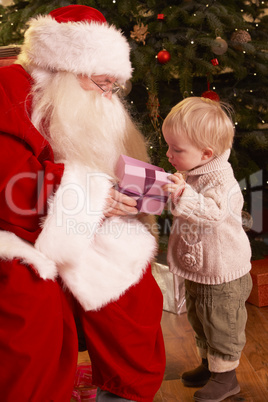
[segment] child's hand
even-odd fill
[[[182,174],[178,172],[176,172],[176,173],[169,176],[168,177],[169,180],[171,180],[171,183],[166,184],[162,186],[162,189],[165,191],[169,192],[176,197],[180,196],[182,193],[185,187],[185,181]]]

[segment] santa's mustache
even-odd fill
[[[112,99],[108,99],[95,91],[86,91],[80,87],[78,80],[73,74],[67,73],[55,73],[48,82],[36,85],[36,88],[33,94],[33,108],[32,120],[36,127],[48,140],[54,150],[56,161],[65,160],[89,164],[92,168],[111,173],[120,154],[125,152],[124,141],[126,133],[126,125],[127,115],[125,109],[117,95],[113,95]],[[41,123],[46,122],[45,126]]]

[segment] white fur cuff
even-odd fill
[[[48,258],[42,253],[34,248],[31,244],[23,240],[17,236],[13,233],[4,231],[0,231],[0,259],[12,261],[15,258],[19,258],[23,264],[30,264],[36,271],[42,279],[50,279],[54,280],[57,274],[56,264]]]

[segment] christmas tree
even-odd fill
[[[228,103],[234,110],[233,120],[236,128],[235,141],[230,160],[245,196],[245,227],[248,231],[249,237],[253,240],[266,230],[264,224],[267,201],[265,193],[267,185],[268,114],[267,101],[268,65],[268,0],[206,0],[202,1],[182,0],[146,0],[142,1],[130,0],[47,1],[43,0],[1,0],[0,5],[1,23],[0,46],[18,45],[22,43],[27,21],[33,16],[46,13],[58,7],[73,4],[82,4],[97,8],[104,14],[108,21],[122,30],[128,39],[132,49],[133,79],[125,85],[124,95],[132,106],[132,112],[148,139],[152,162],[163,167],[166,171],[172,171],[165,156],[166,148],[161,131],[162,121],[173,106],[187,96],[204,96]],[[254,242],[261,248],[262,242]]]

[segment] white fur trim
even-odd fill
[[[67,287],[69,288],[85,310],[96,310],[102,307],[106,304],[117,299],[131,286],[138,282],[141,278],[148,264],[152,259],[155,252],[155,242],[153,236],[148,233],[142,224],[136,221],[134,225],[128,222],[124,222],[122,218],[108,218],[102,227],[102,231],[95,236],[94,244],[78,257],[75,264],[63,264],[59,266],[59,273]],[[116,233],[120,234],[118,239]]]
[[[112,184],[107,175],[93,173],[88,169],[82,166],[69,166],[65,163],[65,170],[60,186],[50,204],[48,215],[43,225],[43,229],[36,243],[35,247],[57,263],[59,274],[65,284],[81,304],[85,310],[95,310],[100,308],[111,301],[118,299],[128,288],[140,280],[148,264],[152,259],[156,251],[155,239],[141,223],[135,218],[114,218],[104,219],[103,212],[107,196]]]
[[[212,372],[221,373],[231,371],[237,368],[239,364],[239,360],[233,361],[228,360],[224,360],[218,356],[217,356],[209,354],[208,355],[209,370]]]
[[[22,264],[30,264],[37,272],[42,279],[55,279],[57,273],[56,264],[45,256],[44,254],[37,250],[29,243],[23,240],[17,236],[13,233],[5,231],[0,231],[0,259],[12,261],[15,258],[21,259]]]
[[[86,167],[74,164],[65,163],[65,168],[61,183],[54,196],[49,202],[49,207],[48,214],[42,224],[43,229],[36,242],[35,247],[42,251],[54,261],[60,264],[66,261],[76,264],[77,259],[77,253],[82,254],[84,250],[94,240],[94,234],[99,228],[104,217],[103,212],[105,201],[112,184],[107,175],[100,173],[95,173]]]
[[[121,32],[113,26],[109,26],[107,23],[87,22],[75,22],[59,23],[49,15],[30,19],[29,27],[25,34],[25,39],[18,61],[29,66],[36,66],[53,71],[66,71],[78,74],[84,74],[90,76],[93,74],[100,75],[105,74],[116,77],[119,82],[123,83],[131,77],[132,71],[131,65],[129,57],[130,49],[128,42]]]

